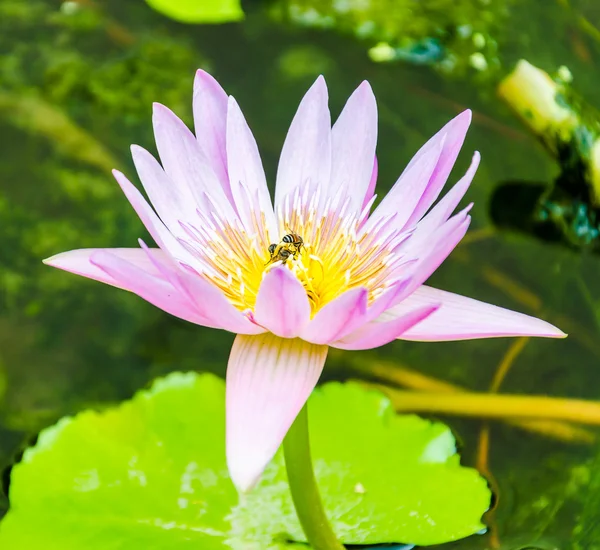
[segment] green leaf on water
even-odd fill
[[[285,541],[304,541],[289,495],[282,456],[279,452],[255,491],[240,499],[228,477],[225,460],[224,384],[215,376],[176,373],[156,381],[150,390],[139,392],[132,400],[102,412],[85,411],[72,418],[66,418],[41,433],[36,445],[26,451],[21,462],[12,469],[10,491],[11,510],[0,524],[0,547],[26,550],[175,550],[183,548],[258,550],[281,550],[292,546]],[[490,495],[486,482],[474,470],[460,466],[453,436],[446,426],[409,415],[395,416],[387,397],[354,384],[331,383],[315,391],[309,405],[312,444],[317,476],[327,511],[339,536],[345,543],[368,544],[383,542],[441,543],[474,534],[484,528],[479,519],[489,505]]]
[[[240,0],[145,0],[156,11],[170,18],[183,23],[221,23],[238,21],[244,18],[244,13],[242,9]]]

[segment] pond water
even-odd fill
[[[151,102],[162,101],[191,123],[191,84],[196,67],[208,69],[239,102],[258,141],[269,180],[273,182],[280,148],[299,99],[319,72],[327,78],[334,117],[358,82],[368,78],[378,98],[380,117],[378,196],[388,190],[418,147],[450,118],[468,106],[474,110],[474,121],[452,179],[463,173],[475,148],[481,152],[483,160],[467,199],[475,202],[470,235],[429,282],[434,286],[543,317],[569,333],[569,339],[528,341],[502,384],[501,391],[594,399],[600,398],[600,258],[591,254],[539,241],[533,236],[496,230],[490,220],[490,199],[496,187],[510,181],[551,183],[558,173],[558,166],[495,95],[495,84],[521,56],[550,72],[568,65],[578,91],[598,107],[600,42],[592,30],[600,18],[595,2],[500,2],[489,30],[497,44],[497,67],[488,73],[468,68],[446,73],[430,66],[407,62],[374,63],[367,54],[367,45],[348,33],[304,27],[279,20],[273,3],[245,2],[246,19],[242,23],[219,26],[178,24],[150,10],[142,0],[82,2],[74,14],[50,0],[0,0],[0,288],[0,467],[6,470],[39,430],[66,414],[127,399],[155,377],[176,370],[208,371],[223,375],[233,336],[176,320],[134,296],[42,266],[41,259],[71,248],[133,246],[145,232],[109,173],[116,166],[134,177],[128,147],[133,142],[153,150]],[[593,503],[600,503],[598,445],[562,442],[492,422],[487,460],[478,451],[483,421],[439,416],[453,428],[462,444],[464,464],[485,463],[495,482],[498,504],[493,516],[494,537],[474,537],[447,546],[458,549],[507,548],[600,548],[600,532]],[[360,363],[361,369],[386,361],[479,391],[487,391],[499,365],[514,341],[499,339],[435,344],[396,342],[376,351],[332,355],[324,378],[341,379],[358,376],[350,362]],[[432,2],[432,19],[443,9],[462,9],[470,4],[482,11],[488,3],[464,2]],[[9,504],[0,498],[0,515]]]

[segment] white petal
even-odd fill
[[[273,238],[276,234],[275,218],[264,171],[256,142],[248,125],[239,107],[234,98],[230,96],[228,105],[227,126],[227,132],[226,136],[228,169],[232,194],[234,199],[237,210],[248,232],[252,234],[255,230],[253,222],[254,219],[261,220],[261,215],[264,215],[269,232]]]
[[[275,209],[278,214],[284,203],[286,196],[294,193],[298,189],[303,190],[308,184],[313,192],[320,186],[328,187],[331,170],[331,123],[328,105],[328,95],[325,81],[321,75],[304,96],[292,122],[282,149],[277,174],[275,196]]]
[[[350,97],[332,129],[332,158],[331,177],[328,188],[328,195],[333,198],[340,188],[344,188],[344,196],[352,197],[351,211],[358,214],[363,208],[374,170],[373,162],[377,140],[377,110],[376,101],[369,83],[364,81]]]
[[[216,176],[219,180],[228,199],[233,203],[227,171],[226,146],[226,124],[228,96],[217,81],[210,75],[202,70],[198,70],[194,82],[193,111],[196,139],[209,162]]]

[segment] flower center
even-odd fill
[[[280,239],[271,239],[263,219],[254,219],[253,227],[261,229],[251,235],[239,224],[225,224],[218,220],[205,220],[198,228],[184,225],[188,237],[181,243],[199,259],[203,268],[200,274],[221,289],[232,304],[242,311],[254,309],[257,294],[264,275],[276,265],[284,265],[293,272],[305,288],[311,305],[312,315],[344,292],[356,287],[365,287],[369,292],[369,302],[373,301],[399,279],[393,275],[406,260],[398,251],[407,234],[387,229],[385,220],[367,232],[360,230],[368,210],[359,215],[346,213],[348,201],[337,206],[333,200],[317,209],[318,197],[306,205],[296,197],[294,209],[287,200],[278,213]]]

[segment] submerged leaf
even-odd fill
[[[238,21],[244,18],[244,14],[239,0],[146,0],[151,7],[158,12],[177,21],[184,23],[223,23],[227,22]]]
[[[224,383],[213,376],[176,373],[155,382],[152,388],[117,407],[100,413],[87,411],[43,431],[35,447],[28,449],[11,474],[10,511],[0,525],[0,547],[51,550],[175,549],[179,548],[273,550],[289,547],[287,542],[305,540],[294,513],[281,453],[276,456],[256,490],[240,500],[228,477],[225,460]],[[328,384],[314,392],[310,402],[311,439],[316,470],[326,509],[338,534],[345,543],[406,542],[432,544],[461,538],[481,530],[480,517],[489,505],[490,494],[485,482],[474,470],[461,467],[452,434],[446,426],[411,416],[396,416],[386,397],[353,384]]]

